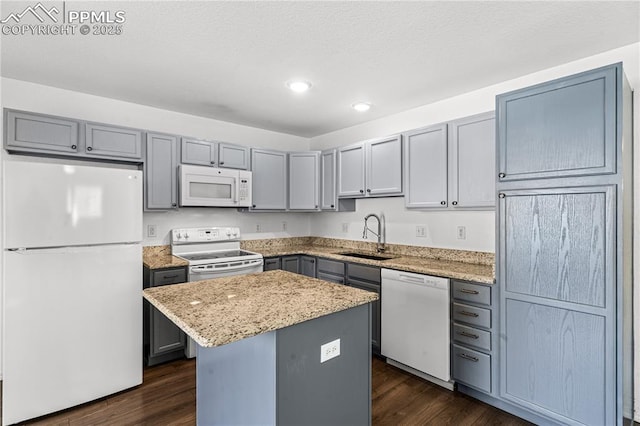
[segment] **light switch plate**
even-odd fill
[[[321,346],[321,355],[320,362],[323,363],[327,361],[340,355],[340,339],[335,339],[337,340],[332,341]]]

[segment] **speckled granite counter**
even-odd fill
[[[328,258],[346,262],[358,263],[411,272],[491,284],[495,283],[494,253],[442,249],[394,244],[389,244],[385,255],[394,258],[380,261],[344,256],[339,253],[356,252],[375,254],[375,243],[359,241],[314,237],[295,237],[290,238],[241,241],[241,248],[260,253],[265,257],[301,254]],[[157,246],[153,247],[144,247],[144,265],[152,269],[158,269],[176,266],[185,266],[186,262],[171,255],[169,246]]]
[[[323,281],[284,271],[270,271],[262,273],[230,277],[145,289],[143,294],[145,298],[181,328],[200,345],[204,347],[211,347],[223,345],[249,337],[286,327],[377,300],[378,296],[374,293]]]
[[[151,269],[160,269],[174,267],[187,266],[188,262],[185,260],[172,255],[170,246],[167,245],[163,246],[147,246],[143,247],[143,265]]]

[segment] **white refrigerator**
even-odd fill
[[[142,177],[140,171],[110,168],[13,161],[3,161],[3,303],[2,316],[3,338],[3,372],[2,425],[11,424],[81,404],[137,385],[142,383]]]

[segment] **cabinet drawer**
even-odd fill
[[[344,276],[345,270],[345,265],[343,262],[330,260],[321,258],[318,258],[318,272],[325,272]]]
[[[469,349],[455,345],[453,345],[453,376],[454,380],[474,387],[487,392],[491,392],[491,356]]]
[[[345,283],[344,276],[330,274],[319,272],[317,274],[317,278],[325,281],[332,282],[340,284],[344,284]]]
[[[452,314],[454,321],[487,328],[491,328],[491,311],[488,309],[475,307],[457,303],[453,303],[453,314]]]
[[[348,274],[348,279],[352,278],[361,279],[377,283],[381,283],[381,273],[379,267],[368,266],[357,264],[349,263],[347,268]]]
[[[158,286],[165,285],[169,284],[182,283],[186,282],[186,269],[170,269],[172,270],[153,271],[153,286]]]
[[[281,260],[278,256],[273,258],[265,258],[264,261],[264,271],[277,270],[281,269]]]
[[[453,280],[453,297],[456,299],[468,301],[480,304],[489,305],[491,304],[491,288],[487,286],[483,286],[475,284]]]
[[[472,346],[489,351],[491,350],[491,333],[487,331],[482,330],[458,324],[454,324],[453,329],[453,338],[456,342]]]

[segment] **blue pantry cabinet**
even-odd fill
[[[630,90],[619,63],[609,66],[501,95],[496,98],[498,163],[497,250],[497,282],[500,293],[500,369],[499,398],[537,423],[612,425],[623,423],[623,340],[623,317],[631,318],[623,301],[630,302],[631,173]]]

